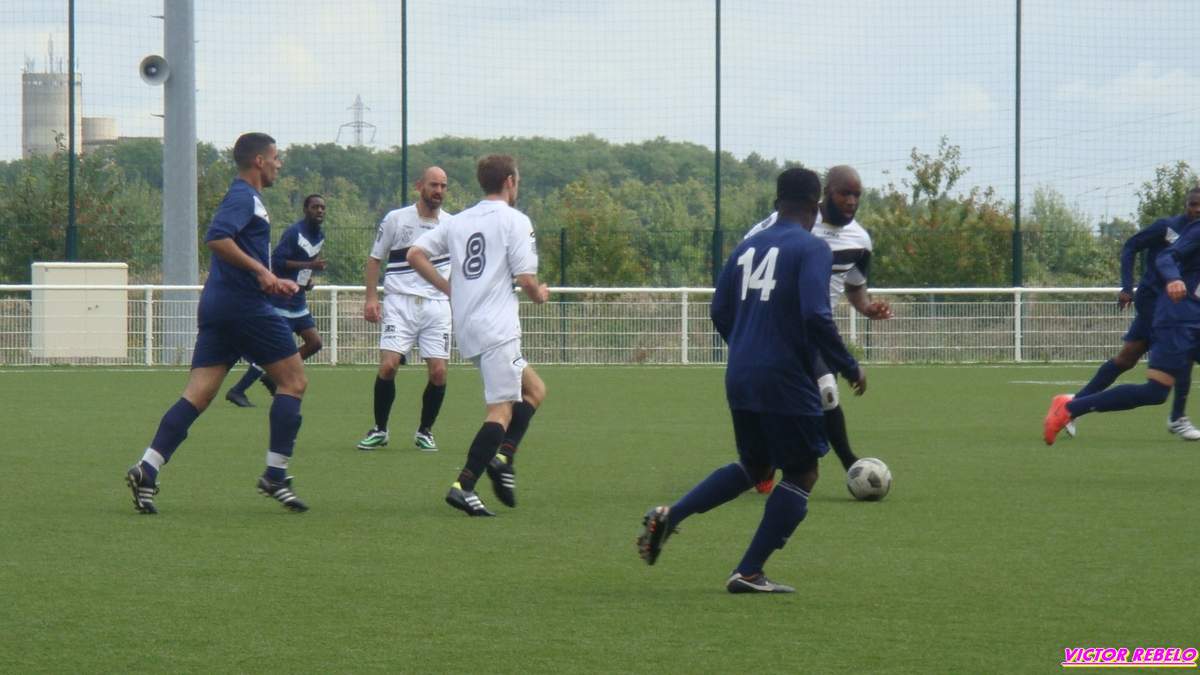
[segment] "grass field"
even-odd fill
[[[479,379],[473,369],[452,368],[448,397],[436,430],[443,451],[428,455],[410,447],[424,375],[411,367],[400,375],[391,448],[369,454],[352,447],[370,424],[371,370],[313,368],[293,472],[311,512],[294,516],[253,491],[267,444],[265,394],[257,387],[251,395],[265,407],[241,411],[221,401],[202,417],[163,475],[158,517],[136,516],[121,478],[184,383],[183,371],[0,370],[3,429],[0,462],[0,672],[670,672],[957,673],[1058,671],[1065,646],[1195,646],[1200,635],[1195,596],[1200,445],[1179,442],[1165,432],[1166,407],[1084,418],[1078,439],[1046,448],[1039,439],[1041,419],[1051,393],[1075,389],[1090,375],[1091,367],[873,367],[867,396],[845,403],[858,453],[883,457],[896,476],[891,496],[881,503],[852,502],[834,457],[826,461],[805,522],[766,570],[800,592],[780,597],[729,596],[722,587],[759,520],[764,499],[753,493],[687,522],[651,569],[638,560],[633,543],[646,507],[672,501],[734,454],[719,368],[542,368],[550,392],[518,458],[520,508],[507,511],[481,481],[480,495],[501,517],[470,520],[441,501],[483,416]]]

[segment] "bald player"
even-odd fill
[[[380,343],[380,364],[374,386],[374,426],[356,446],[361,450],[373,450],[388,445],[388,422],[395,395],[395,375],[413,346],[417,345],[428,370],[428,381],[423,394],[420,422],[414,437],[415,446],[432,453],[438,449],[432,429],[444,400],[450,351],[451,315],[448,296],[414,272],[406,258],[410,246],[423,234],[435,228],[450,216],[440,209],[448,186],[446,173],[440,167],[428,167],[414,184],[420,196],[415,204],[391,211],[383,218],[365,268],[366,297],[363,316],[369,322],[382,324]],[[431,261],[439,274],[448,279],[451,259],[446,254]],[[376,292],[381,265],[386,265],[383,279],[385,296],[381,304]]]
[[[833,254],[830,284],[830,306],[835,310],[843,294],[857,312],[870,319],[889,319],[893,315],[887,301],[872,301],[867,290],[867,283],[872,247],[870,235],[855,219],[863,190],[861,178],[855,169],[846,164],[829,168],[817,219],[811,233],[828,244]],[[858,459],[849,443],[844,414],[840,405],[836,377],[819,358],[814,368],[824,413],[827,439],[846,470]],[[747,234],[748,238],[773,225],[778,215],[773,212],[767,219],[754,226]],[[755,487],[761,492],[769,492],[774,481],[766,480]]]

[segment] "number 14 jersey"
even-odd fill
[[[451,306],[458,349],[464,358],[471,358],[521,336],[517,298],[513,292],[513,276],[537,273],[538,263],[533,227],[529,217],[502,201],[485,200],[443,221],[440,226],[421,235],[414,244],[433,258],[449,255],[451,268]]]

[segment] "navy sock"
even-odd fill
[[[760,524],[745,554],[736,571],[745,576],[751,576],[762,572],[766,559],[777,549],[782,548],[797,527],[806,517],[809,493],[787,480],[782,480],[768,498]]]
[[[670,507],[669,515],[670,527],[676,527],[685,519],[693,514],[706,512],[715,507],[732,500],[753,486],[754,482],[744,467],[739,463],[734,462],[716,470],[694,487],[677,502]]]
[[[531,420],[537,409],[529,403],[523,400],[514,404],[512,418],[499,450],[510,465],[515,461],[515,454],[527,430]]]
[[[155,478],[161,466],[169,461],[173,453],[186,438],[191,425],[201,414],[190,401],[180,397],[163,416],[152,442],[140,464],[151,479]],[[161,458],[161,462],[151,454],[154,453]]]
[[[463,490],[473,491],[478,478],[483,474],[485,468],[494,456],[505,432],[503,426],[495,422],[485,422],[481,427],[469,448],[466,465],[461,471],[458,480]]]
[[[832,409],[824,411],[823,418],[828,441],[846,470],[850,468],[857,460],[850,446],[847,433],[844,413],[840,405]]]
[[[1170,392],[1170,387],[1149,379],[1146,383],[1139,385],[1130,384],[1117,386],[1086,397],[1073,399],[1066,406],[1073,418],[1092,412],[1104,412],[1126,410],[1149,405],[1157,405],[1165,402]]]
[[[380,430],[386,430],[390,413],[395,397],[395,380],[386,380],[377,376],[374,387],[374,409],[375,427]]]
[[[285,394],[277,394],[273,399],[269,414],[270,428],[266,475],[270,480],[277,482],[284,480],[293,451],[296,438],[302,422],[301,409],[301,399]]]
[[[1077,399],[1094,394],[1104,390],[1113,384],[1123,371],[1116,365],[1112,359],[1109,359],[1100,366],[1090,381],[1074,395]]]
[[[1191,374],[1190,369],[1176,379],[1170,420],[1174,421],[1184,416],[1188,397],[1190,390],[1190,382]]]
[[[265,371],[255,364],[251,363],[247,371],[235,385],[231,390],[236,392],[243,393],[263,376]]]
[[[422,397],[422,406],[419,430],[428,432],[436,421],[445,396],[446,389],[446,385],[435,385],[428,382]]]

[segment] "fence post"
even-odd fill
[[[852,306],[849,312],[849,332],[850,342],[854,344],[858,344],[857,331],[857,313]]]
[[[153,331],[154,312],[153,307],[153,289],[147,285],[144,290],[144,316],[145,320],[144,335],[144,361],[146,366],[152,366],[154,362],[153,353],[154,344]]]
[[[339,321],[338,288],[333,288],[330,292],[330,327],[329,331],[330,347],[330,364],[336,366],[338,363],[338,344],[339,340],[338,325]]]
[[[1018,363],[1022,361],[1022,299],[1023,293],[1020,288],[1014,288],[1014,360]]]
[[[688,333],[689,327],[689,295],[686,291],[681,294],[681,338],[680,342],[681,354],[681,363],[685,365],[689,363],[689,337]]]

